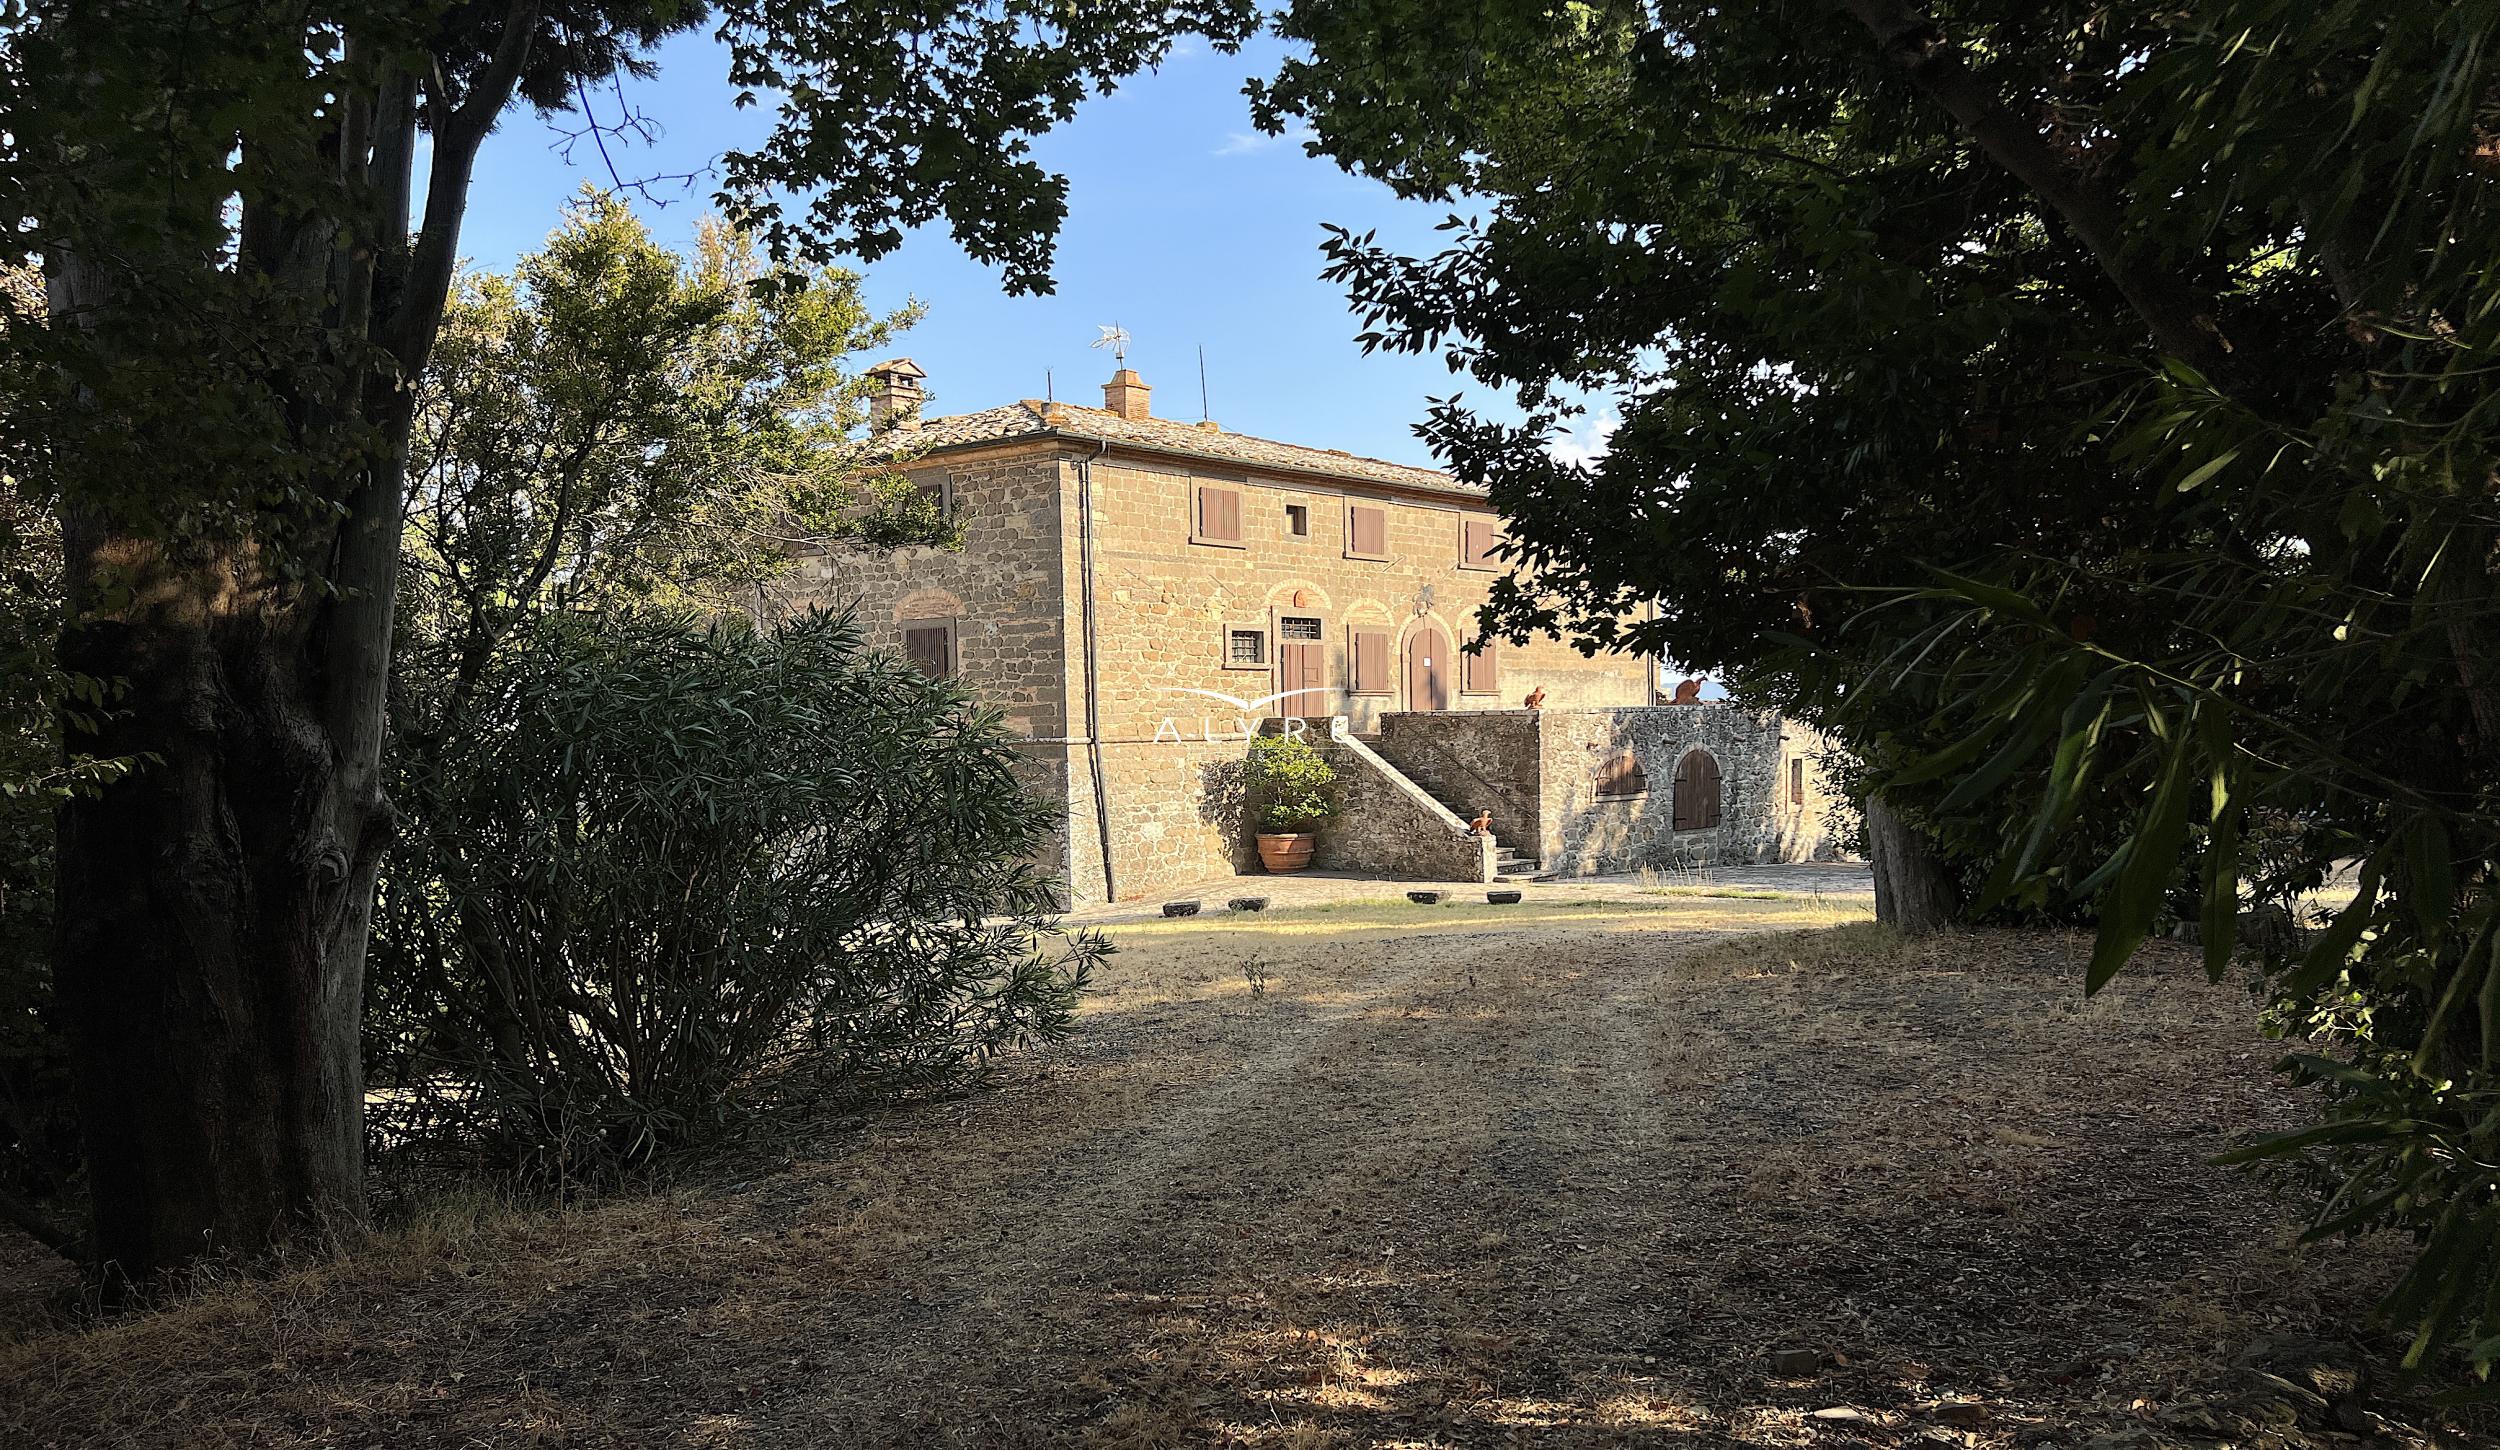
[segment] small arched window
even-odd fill
[[[1721,825],[1722,785],[1720,770],[1714,759],[1705,751],[1696,749],[1687,753],[1678,763],[1673,786],[1673,829],[1680,832],[1713,828]]]
[[[1600,766],[1596,777],[1595,794],[1598,798],[1618,798],[1645,795],[1650,789],[1649,783],[1634,751],[1626,747],[1617,751]]]

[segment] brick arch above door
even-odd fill
[[[1266,606],[1272,610],[1296,609],[1334,614],[1333,602],[1325,589],[1308,580],[1292,580],[1270,589],[1266,598]]]
[[[892,616],[896,621],[959,617],[965,612],[960,598],[947,590],[924,588],[910,592],[895,604]]]

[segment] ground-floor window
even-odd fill
[[[937,621],[906,621],[901,624],[905,655],[912,665],[931,678],[942,679],[954,677],[958,668],[954,620]]]

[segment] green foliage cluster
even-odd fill
[[[621,200],[590,190],[514,273],[462,278],[418,404],[394,681],[393,797],[403,817],[377,913],[367,1060],[393,1082],[378,1141],[400,1163],[450,1157],[538,1180],[592,1179],[821,1096],[941,1083],[1006,1043],[1057,1033],[1100,943],[1080,936],[1045,954],[1038,941],[1048,894],[1029,866],[1051,812],[1021,789],[997,721],[893,659],[868,654],[849,621],[807,615],[757,631],[795,550],[953,541],[896,469],[892,450],[846,443],[864,417],[865,384],[849,364],[913,319],[869,315],[852,273],[767,266],[743,234],[706,225],[690,258],[660,248]]]
[[[1306,832],[1336,813],[1337,772],[1314,746],[1296,735],[1270,734],[1257,736],[1249,743],[1243,777],[1245,798],[1254,818],[1265,831],[1276,833]]]
[[[2197,917],[2215,971],[2226,969],[2243,913],[2356,862],[2360,894],[2309,942],[2263,963],[2280,1030],[2312,1040],[2289,1066],[2322,1088],[2319,1125],[2249,1151],[2319,1187],[2315,1234],[2392,1228],[2423,1248],[2387,1309],[2417,1332],[2415,1358],[2452,1347],[2486,1370],[2500,1352],[2500,930],[2500,512],[2492,505],[2500,460],[2500,230],[2490,138],[2500,129],[2500,7],[2487,3],[1950,4],[1735,7],[1600,0],[1560,7],[1302,0],[1283,23],[1308,49],[1256,95],[1270,126],[1308,117],[1322,151],[1415,197],[1468,201],[1438,255],[1411,258],[1339,232],[1331,256],[1381,347],[1433,352],[1526,405],[1519,427],[1437,404],[1427,436],[1457,472],[1489,482],[1521,566],[1485,619],[1496,632],[1561,627],[1594,644],[1663,649],[1836,730],[1865,763],[1867,784],[1958,856],[1982,909],[2093,915],[2102,929],[2089,984],[2104,982],[2167,913]],[[1591,467],[1558,462],[1543,447],[1553,423],[1594,397],[1620,412],[1608,455]]]
[[[452,1156],[541,1182],[592,1179],[836,1093],[894,1092],[951,1083],[998,1049],[1063,1033],[1077,992],[1108,946],[1094,935],[1046,936],[1052,894],[1033,867],[1055,812],[1019,784],[1014,748],[996,716],[890,654],[867,651],[849,618],[808,613],[767,630],[661,614],[634,620],[552,621],[490,663],[419,815],[404,827],[377,913],[368,1034],[385,1149]]]
[[[845,441],[864,422],[867,384],[855,365],[917,319],[917,310],[872,317],[849,271],[767,266],[747,236],[707,222],[686,258],[660,246],[621,198],[586,188],[542,249],[522,257],[511,274],[467,274],[455,289],[416,410],[396,649],[394,719],[417,793],[437,738],[456,731],[470,692],[496,652],[549,615],[617,609],[753,610],[788,573],[793,552],[844,542],[952,544],[952,534],[882,451],[872,454]]]

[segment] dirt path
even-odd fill
[[[1283,1446],[2208,1443],[2275,1423],[2291,1443],[2356,1443],[2418,1413],[2370,1393],[2301,1401],[2264,1384],[2365,1365],[2347,1335],[2388,1264],[2383,1254],[2291,1250],[2277,1204],[2203,1160],[2236,1133],[2291,1121],[2244,997],[2165,956],[2088,1006],[2076,1000],[2076,942],[1998,936],[1907,952],[1857,928],[1802,939],[1747,934],[1814,920],[1798,903],[1679,899],[1644,910],[1374,908],[1128,928],[1075,1042],[1012,1064],[993,1092],[878,1118],[784,1171],[696,1192],[411,1237],[394,1251],[210,1295],[172,1312],[84,1333],[42,1332],[0,1353],[0,1444]],[[1774,1374],[1771,1350],[1816,1350],[1812,1373]]]

